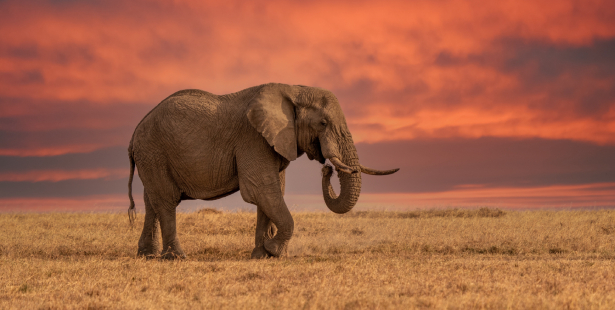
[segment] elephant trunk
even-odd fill
[[[333,170],[329,164],[322,167],[322,187],[324,200],[328,208],[334,213],[343,214],[351,210],[355,205],[358,200],[361,189],[361,169],[354,144],[351,142],[343,144],[340,149],[342,157],[342,160],[335,157],[329,159],[336,167],[338,171],[338,175],[340,183],[340,192],[339,196],[335,194],[330,181]]]

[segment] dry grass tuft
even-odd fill
[[[343,216],[353,217],[372,218],[423,218],[446,217],[473,218],[471,217],[499,217],[503,216],[507,213],[499,209],[486,208],[485,207],[478,209],[441,209],[423,210],[403,212],[385,211],[361,211],[351,212]]]
[[[222,211],[212,208],[204,208],[199,210],[195,213],[202,214],[221,214],[222,212]]]
[[[516,308],[561,309],[615,309],[615,211],[545,211],[517,212],[483,208],[469,210],[459,209],[400,212],[354,212],[344,215],[328,213],[295,213],[295,234],[290,244],[288,257],[256,261],[249,259],[253,244],[256,215],[252,212],[227,213],[212,209],[178,215],[179,237],[189,258],[182,261],[147,260],[135,257],[140,230],[130,228],[125,214],[0,214],[0,308],[80,308],[102,309],[111,308],[219,308],[384,309],[388,308],[487,309]]]

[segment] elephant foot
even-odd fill
[[[260,247],[255,247],[251,255],[251,259],[262,259],[269,258],[271,255],[265,250],[264,246],[258,246]]]
[[[288,241],[282,242],[280,242],[274,239],[269,239],[264,242],[264,249],[265,249],[267,253],[274,257],[278,257],[285,256],[287,253],[287,247]]]
[[[151,259],[155,258],[159,256],[160,250],[161,249],[153,247],[155,248],[150,247],[146,248],[139,247],[137,254],[137,257],[144,257],[147,259]]]
[[[185,259],[186,257],[185,253],[180,249],[174,249],[176,250],[170,249],[169,249],[162,252],[160,258],[166,260]]]
[[[142,253],[140,250],[137,254],[137,257],[143,257],[147,260],[149,260],[157,258],[159,256],[158,254],[150,253]]]

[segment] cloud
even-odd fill
[[[486,136],[562,139],[571,139],[601,143],[614,143],[615,136],[612,131],[615,125],[615,63],[609,56],[615,52],[615,39],[597,41],[588,46],[559,46],[539,41],[507,40],[502,39],[488,44],[478,53],[459,56],[443,50],[436,57],[432,67],[426,67],[426,71],[439,75],[437,79],[429,79],[426,74],[419,80],[407,83],[406,88],[392,91],[386,90],[378,91],[378,81],[363,80],[335,92],[351,99],[353,106],[349,123],[359,141],[369,142],[432,137],[470,137],[476,138]],[[376,130],[372,125],[381,125]]]
[[[92,196],[63,198],[0,198],[0,212],[41,212],[84,211],[88,212],[97,211],[125,211],[128,207],[127,195],[90,195]],[[138,209],[143,210],[142,196],[135,195],[135,202]]]
[[[418,193],[452,191],[469,185],[487,188],[543,187],[554,185],[567,185],[615,182],[615,146],[602,146],[589,143],[564,140],[482,138],[478,139],[438,139],[385,142],[371,144],[359,143],[357,147],[362,164],[377,169],[402,168],[399,172],[390,176],[363,176],[362,193]],[[41,157],[0,156],[0,177],[4,176],[0,197],[63,197],[102,194],[126,194],[129,163],[125,147],[116,147],[83,154],[70,154]],[[303,156],[288,167],[286,190],[288,194],[321,194],[320,164]],[[135,178],[135,193],[142,191],[139,179]]]
[[[30,182],[26,181],[17,182],[13,181],[0,181],[0,198],[61,198],[82,197],[96,195],[125,194],[127,198],[127,189],[128,179],[70,179],[55,182],[51,181]],[[135,182],[134,192],[138,193],[143,193],[141,183]]]
[[[111,170],[99,168],[99,169],[69,171],[65,170],[39,170],[16,173],[17,172],[0,173],[0,182],[6,181],[17,182],[21,182],[25,181],[32,182],[50,181],[54,182],[68,180],[80,180],[103,179],[109,180],[110,179],[120,179],[125,177],[129,173],[128,169],[119,169]]]
[[[33,182],[40,182],[45,181],[54,182],[70,180],[94,180],[99,179],[107,181],[111,180],[124,179],[129,175],[129,163],[127,151],[127,147],[114,147],[101,149],[88,153],[79,153],[61,154],[42,156],[14,156],[0,155],[0,182],[23,182],[21,186],[27,188]]]
[[[144,104],[119,102],[97,103],[85,100],[73,101],[51,100],[43,100],[0,97],[0,155],[38,156],[53,155],[75,152],[79,153],[90,152],[97,149],[120,145],[128,145],[135,127],[143,116],[158,103]]]
[[[117,147],[101,149],[92,152],[84,153],[61,154],[50,156],[0,156],[0,174],[7,173],[20,173],[29,171],[52,170],[66,170],[70,171],[83,170],[93,170],[101,168],[113,170],[122,168],[129,169],[129,164],[127,146],[125,147]]]
[[[486,136],[583,140],[598,143],[615,143],[615,76],[612,57],[615,33],[615,9],[606,3],[590,1],[580,5],[573,1],[521,2],[455,2],[388,1],[384,3],[336,1],[287,2],[283,1],[206,3],[187,1],[130,2],[108,1],[1,2],[0,77],[3,85],[0,94],[5,102],[2,111],[4,130],[38,131],[69,127],[134,127],[145,111],[178,89],[197,88],[221,94],[272,81],[317,86],[333,90],[339,97],[357,142],[458,137],[474,138]],[[118,136],[110,140],[92,133],[101,144],[83,144],[86,150],[125,143]],[[11,150],[3,154],[36,154],[34,150]]]
[[[0,149],[0,155],[15,156],[50,156],[71,153],[78,153],[91,152],[95,150],[104,148],[122,143],[128,145],[133,129],[126,128],[92,129],[70,128],[65,129],[58,129],[35,132],[10,131],[0,130],[0,144],[3,146]]]
[[[377,168],[402,167],[402,172],[388,178],[364,177],[364,191],[369,193],[398,192],[415,193],[453,191],[468,185],[497,188],[543,187],[612,182],[615,128],[615,6],[603,1],[419,1],[307,1],[225,2],[180,1],[4,1],[0,2],[0,157],[1,197],[62,197],[124,193],[124,181],[107,179],[127,166],[125,149],[139,120],[161,100],[180,89],[197,88],[221,95],[269,82],[309,85],[332,90],[338,97],[364,164]],[[289,191],[299,195],[319,192],[318,165],[306,162],[289,168],[307,172],[299,179],[289,176]]]
[[[378,176],[362,175],[362,193],[431,193],[457,190],[467,185],[485,189],[494,188],[523,188],[615,182],[615,147],[567,140],[524,139],[496,138],[464,139],[422,139],[406,141],[392,141],[369,144],[365,143],[356,144],[361,164],[376,169],[402,168],[399,172],[389,176]],[[286,192],[293,194],[317,194],[321,192],[320,164],[302,157],[289,166],[286,177]]]
[[[562,185],[531,187],[497,188],[463,187],[441,192],[417,193],[394,193],[378,194],[370,193],[362,195],[356,209],[383,209],[391,211],[423,208],[478,207],[476,206],[520,209],[543,208],[615,208],[615,183],[595,183],[593,184],[571,185]]]
[[[41,85],[45,83],[44,78],[41,72],[37,70],[32,70],[30,71],[15,72],[5,73],[0,73],[0,83],[5,84],[12,84],[29,85],[27,86],[34,85]]]
[[[467,185],[477,185],[487,188],[540,187],[552,185],[565,185],[615,182],[615,164],[612,160],[615,156],[615,146],[603,146],[567,140],[551,140],[537,139],[523,140],[504,138],[461,139],[419,140],[358,144],[357,147],[362,164],[379,169],[402,168],[398,173],[385,177],[364,176],[363,185],[367,192],[433,192],[448,191]]]
[[[377,210],[400,211],[425,208],[476,207],[490,207],[520,209],[533,208],[615,208],[615,183],[597,183],[595,184],[548,186],[539,187],[491,188],[471,187],[459,188],[441,192],[417,193],[362,193],[354,210]],[[0,211],[39,212],[78,211],[102,211],[125,212],[129,205],[125,194],[109,194],[78,197],[56,198],[0,198]],[[207,207],[228,210],[254,211],[255,207],[244,202],[238,193],[221,200],[211,201],[183,201],[178,208],[182,212],[188,212]],[[311,194],[286,194],[285,200],[291,211],[317,211],[328,212],[321,195]],[[144,208],[141,194],[134,194],[137,212],[143,212]]]

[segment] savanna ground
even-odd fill
[[[130,229],[126,214],[0,214],[0,308],[28,309],[67,308],[111,309],[184,308],[305,309],[418,308],[463,309],[474,308],[615,309],[615,211],[503,211],[495,209],[414,211],[410,212],[354,212],[344,215],[328,213],[295,213],[295,234],[290,244],[288,257],[276,259],[250,260],[256,214],[247,212],[227,213],[206,209],[199,212],[178,215],[179,236],[188,259],[180,261],[147,260],[135,257],[140,228]]]

